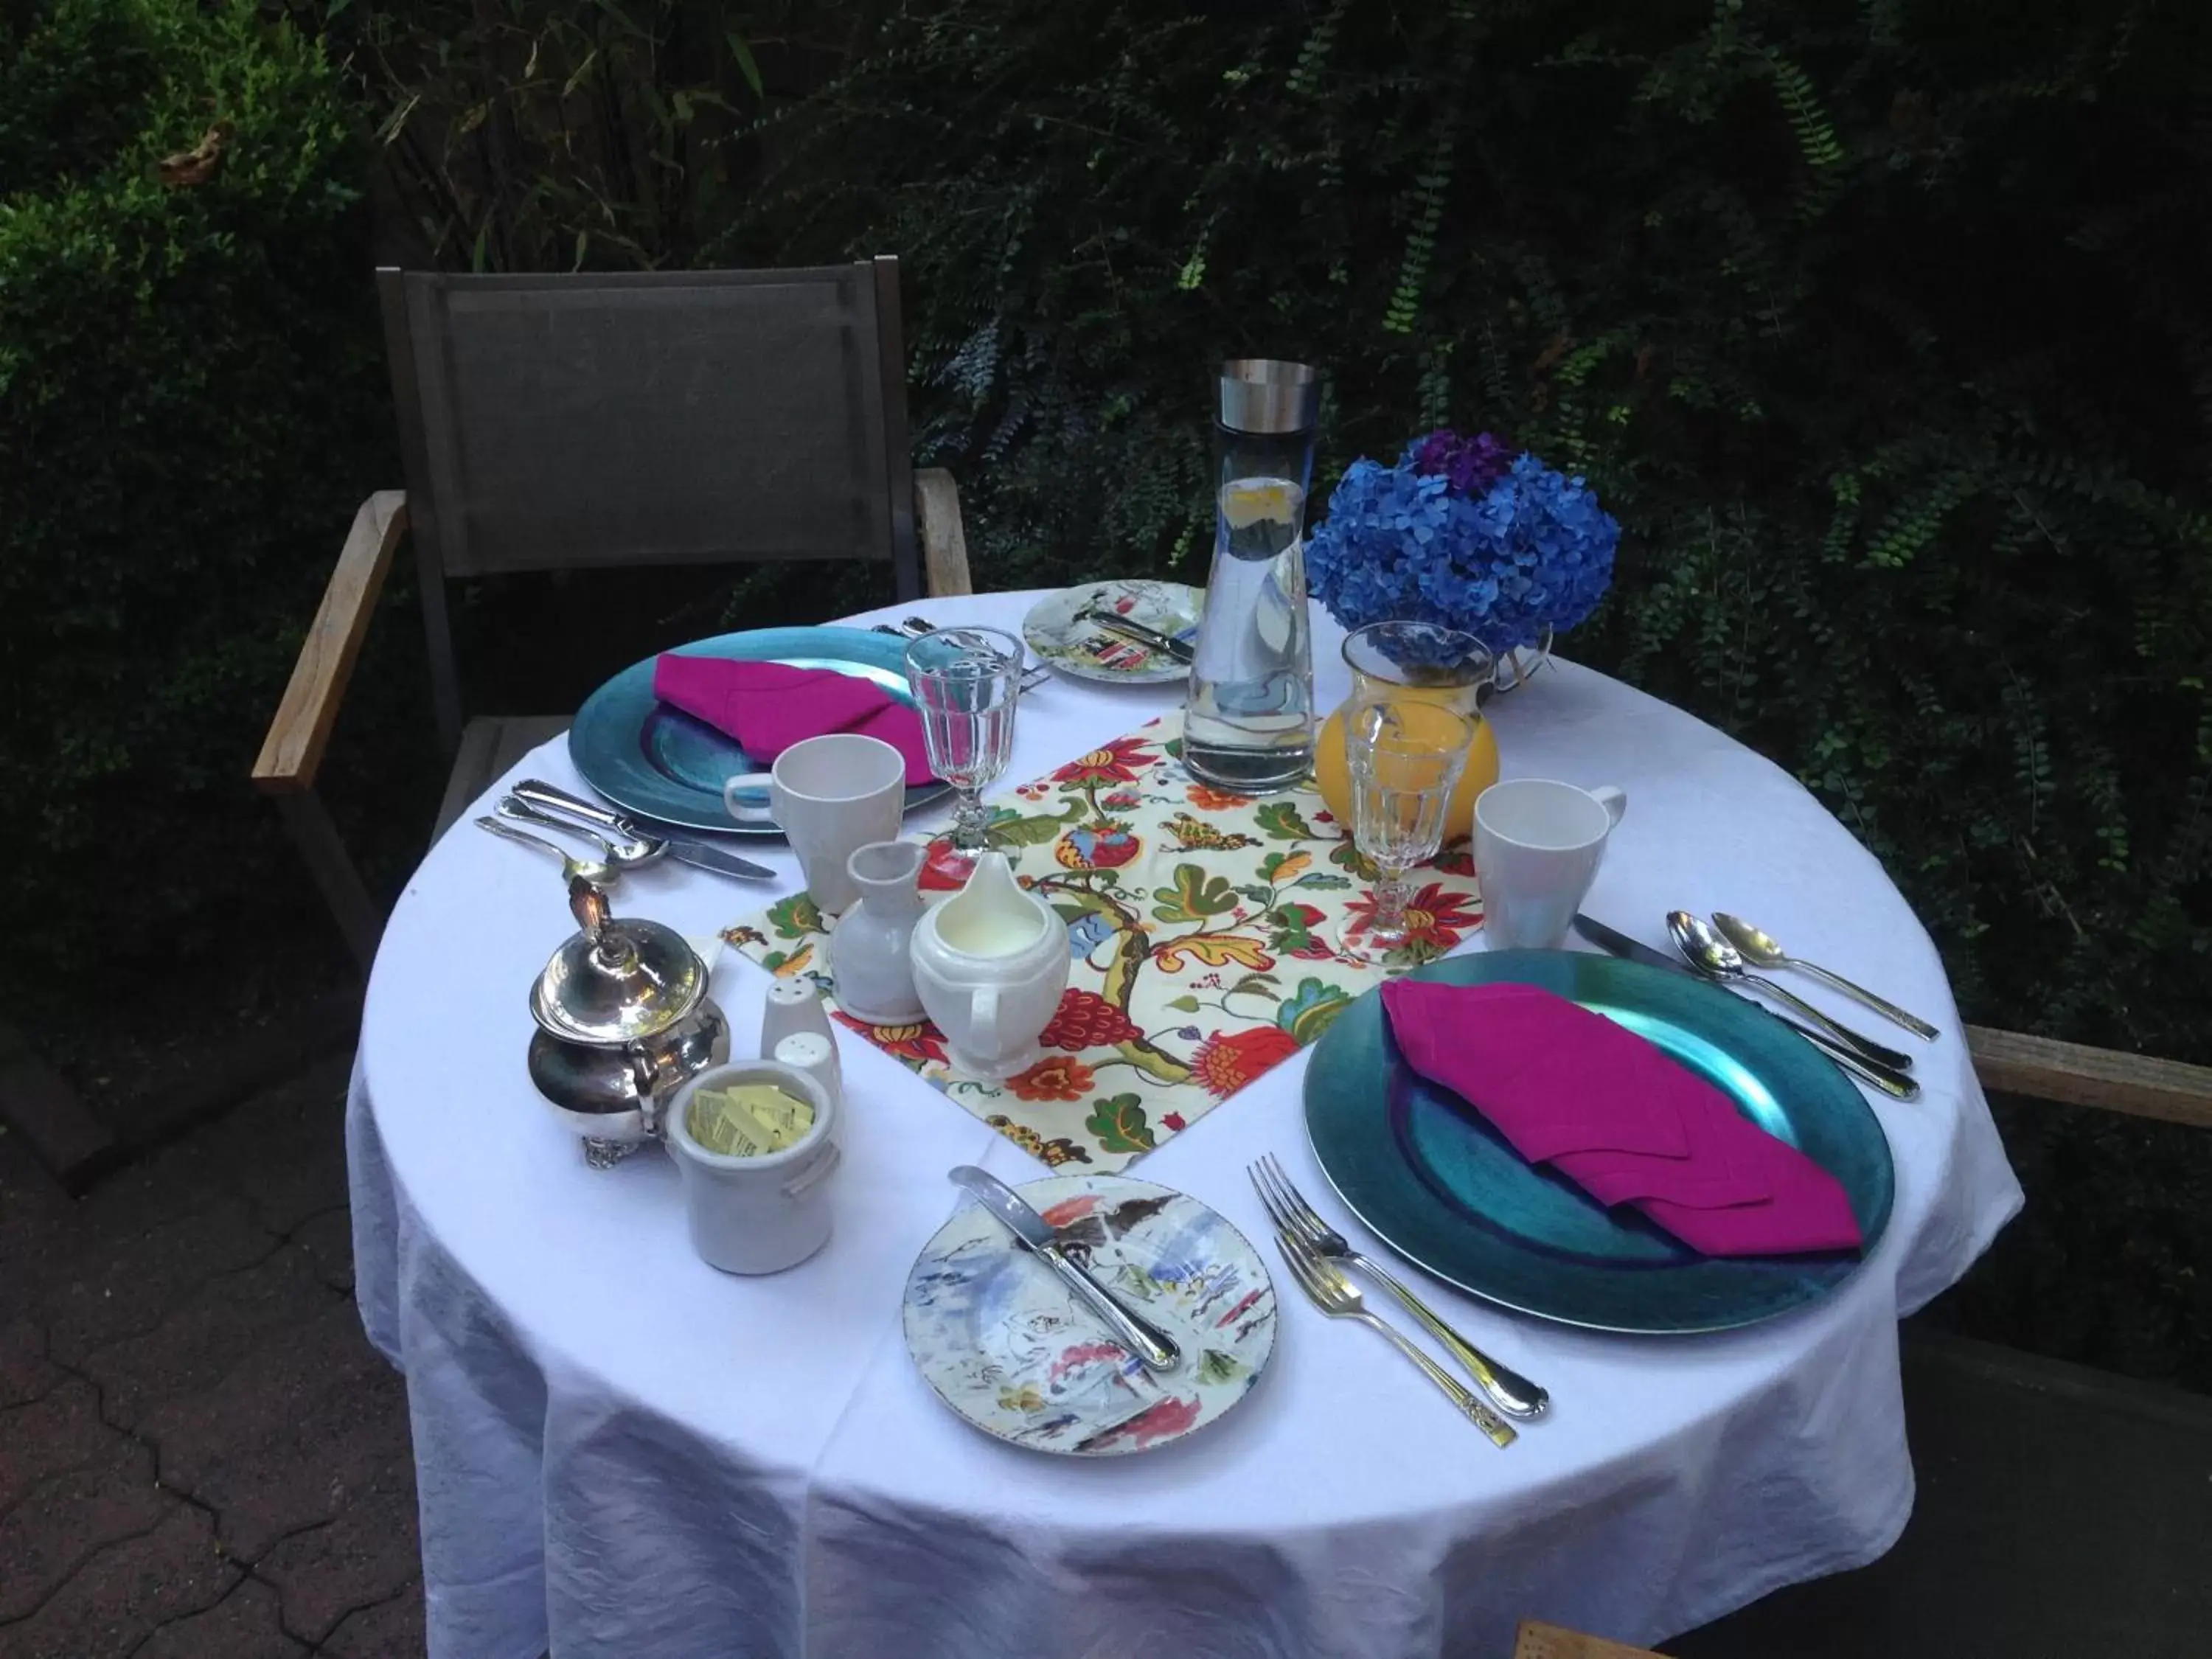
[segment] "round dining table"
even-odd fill
[[[1560,660],[1490,706],[1504,773],[1620,787],[1629,799],[1586,908],[1655,945],[1668,908],[1729,909],[1939,1024],[1939,1040],[1914,1047],[1923,1092],[1911,1103],[1869,1097],[1895,1164],[1894,1212],[1862,1268],[1814,1304],[1741,1330],[1692,1336],[1613,1336],[1510,1313],[1414,1275],[1444,1318],[1552,1394],[1552,1410],[1501,1450],[1370,1332],[1322,1316],[1267,1251],[1281,1297],[1275,1357],[1244,1405],[1205,1432],[1136,1456],[1055,1457],[990,1439],[945,1409],[908,1356],[899,1313],[909,1265],[962,1200],[945,1171],[973,1162],[1017,1184],[1048,1173],[1031,1156],[850,1032],[840,1032],[846,1107],[830,1243],[805,1264],[770,1277],[725,1276],[692,1252],[676,1170],[658,1149],[595,1170],[530,1084],[528,988],[574,923],[550,862],[474,829],[466,812],[415,871],[388,923],[370,981],[347,1118],[359,1304],[369,1336],[406,1375],[418,1484],[428,1648],[436,1659],[1121,1659],[1504,1657],[1522,1617],[1647,1644],[1705,1623],[1783,1585],[1869,1563],[1896,1540],[1913,1504],[1896,1322],[1957,1279],[2021,1205],[1936,949],[1877,861],[1790,775],[1691,716],[1600,673]],[[1297,1054],[1143,1159],[1133,1173],[1199,1197],[1258,1242],[1270,1232],[1245,1166],[1271,1152],[1308,1195],[1330,1195],[1304,1130]],[[1007,788],[1175,708],[1181,686],[1109,687],[1056,677],[1022,696]],[[802,884],[781,842],[732,842],[779,877],[750,885],[667,862],[625,874],[613,903],[700,939]],[[769,975],[727,950],[711,975],[741,1054],[751,1052]],[[851,619],[1020,623],[1034,592],[926,600]],[[1339,629],[1316,613],[1314,678],[1323,709],[1346,694]],[[514,773],[582,787],[559,739]]]

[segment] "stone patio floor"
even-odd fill
[[[72,1200],[35,1164],[20,1135],[0,1133],[0,1659],[367,1659],[420,1655],[422,1621],[414,1486],[403,1382],[363,1338],[351,1298],[351,1258],[341,1126],[347,1063],[341,1059],[315,1066]]]

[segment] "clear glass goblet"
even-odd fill
[[[1409,872],[1435,856],[1443,839],[1447,807],[1476,736],[1475,722],[1459,712],[1435,702],[1386,697],[1356,706],[1346,726],[1346,752],[1351,786],[1354,844],[1376,867],[1374,918],[1367,932],[1370,945],[1386,952],[1404,947],[1409,938],[1406,911]]]
[[[950,627],[920,635],[907,645],[905,671],[921,720],[931,769],[958,791],[951,853],[933,859],[933,866],[947,874],[962,875],[972,871],[976,855],[985,849],[989,814],[980,793],[1003,773],[1010,759],[1024,654],[1021,642],[1003,631],[979,627]]]

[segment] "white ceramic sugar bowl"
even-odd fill
[[[663,1117],[664,1142],[681,1176],[691,1241],[700,1257],[725,1273],[769,1274],[799,1264],[827,1243],[833,1221],[828,1179],[841,1161],[839,1101],[817,1074],[773,1060],[755,1059],[714,1066],[691,1078],[676,1095]],[[747,1084],[768,1084],[813,1104],[816,1120],[807,1132],[788,1147],[757,1157],[739,1157],[708,1151],[690,1133],[690,1108],[700,1091]]]
[[[952,1069],[964,1076],[996,1079],[1013,1075],[1036,1062],[1038,1037],[1057,1010],[1071,968],[1067,926],[1049,904],[1018,886],[1004,854],[994,850],[981,854],[968,884],[959,894],[925,913],[915,927],[909,947],[916,989],[927,1012],[947,1038]]]

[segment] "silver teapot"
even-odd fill
[[[723,1012],[707,994],[708,967],[681,934],[659,923],[640,918],[614,919],[604,890],[579,877],[569,884],[570,908],[580,928],[556,951],[532,988],[529,1006],[539,1030],[529,1044],[530,1078],[560,1120],[581,1138],[586,1160],[593,1168],[607,1168],[660,1134],[660,1110],[684,1081],[729,1057],[729,1030]]]

